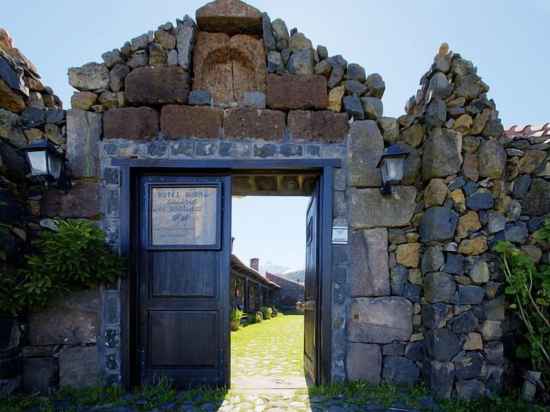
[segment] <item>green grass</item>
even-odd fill
[[[262,376],[274,377],[303,376],[303,315],[293,314],[270,319],[259,324],[248,325],[231,334],[232,378]],[[151,411],[163,404],[174,403],[178,405],[192,403],[196,408],[208,403],[217,407],[237,399],[246,400],[249,395],[236,390],[212,389],[205,388],[179,393],[172,388],[168,380],[163,379],[158,384],[141,388],[128,398],[119,387],[96,387],[78,390],[69,388],[65,388],[48,398],[35,396],[18,396],[0,400],[0,412],[21,412],[40,405],[40,412],[53,412],[53,400],[68,400],[71,404],[84,406],[107,405],[117,406],[128,405],[139,411]],[[353,382],[296,390],[291,399],[273,399],[273,395],[262,395],[263,399],[287,403],[293,400],[299,400],[309,404],[309,399],[321,398],[329,403],[335,400],[344,404],[360,408],[367,404],[377,404],[387,408],[397,403],[426,412],[426,401],[430,399],[429,392],[425,387],[402,388],[386,384],[375,386],[362,382]],[[439,403],[443,412],[550,412],[550,408],[528,404],[518,399],[517,394],[511,394],[504,397],[469,402],[459,401],[444,401]]]
[[[304,315],[289,315],[283,316],[279,314],[278,316],[258,324],[251,324],[231,334],[231,369],[232,377],[261,376],[303,376]]]
[[[217,408],[224,403],[231,402],[235,399],[246,402],[250,393],[235,391],[226,391],[222,389],[198,389],[177,394],[167,380],[162,380],[158,384],[142,388],[129,397],[125,396],[121,389],[116,387],[96,387],[78,390],[69,388],[65,388],[49,398],[34,396],[18,396],[0,400],[0,412],[23,412],[33,407],[40,406],[40,412],[54,412],[53,400],[68,400],[77,412],[76,405],[85,406],[106,405],[117,406],[128,405],[139,411],[151,411],[166,403],[172,403],[176,405],[191,404],[197,408],[207,404]],[[318,406],[332,403],[336,400],[342,405],[355,406],[360,409],[365,405],[374,403],[388,408],[397,402],[420,411],[427,411],[421,400],[428,398],[428,391],[422,386],[406,389],[388,385],[373,386],[363,382],[351,383],[309,388],[309,392],[305,390],[296,390],[290,398],[282,398],[278,395],[256,394],[269,402],[269,399],[276,402],[286,404],[294,400],[300,400],[308,404],[310,399],[322,398]],[[528,404],[511,396],[470,402],[454,401],[446,401],[439,403],[443,412],[550,412],[550,408]]]
[[[383,384],[376,386],[363,382],[352,382],[309,388],[309,397],[318,396],[329,398],[346,398],[349,404],[360,406],[370,403],[376,403],[387,408],[396,403],[406,405],[410,408],[415,408],[421,411],[427,411],[432,409],[426,408],[422,401],[430,398],[428,389],[423,386],[418,386],[406,389],[387,384]],[[443,411],[450,412],[550,412],[550,408],[527,403],[519,399],[517,393],[509,396],[482,399],[475,401],[465,401],[451,400],[438,402]]]
[[[501,412],[550,412],[550,407],[546,407],[527,403],[515,397],[509,396],[510,397],[505,397],[489,399],[485,399],[477,401],[468,402],[462,401],[447,401],[441,403],[444,411],[451,412],[478,412],[482,411]]]

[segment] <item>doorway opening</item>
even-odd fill
[[[231,343],[230,338],[231,288],[230,282],[232,241],[231,236],[232,196],[310,196],[309,208],[300,226],[305,227],[306,272],[303,308],[304,354],[303,367],[313,384],[330,383],[331,347],[331,241],[333,169],[341,164],[336,160],[297,160],[243,161],[165,161],[133,160],[115,162],[123,168],[121,198],[128,207],[121,208],[121,233],[122,253],[130,255],[132,264],[127,278],[123,279],[121,288],[123,301],[121,329],[122,371],[123,381],[127,387],[147,384],[164,375],[180,389],[201,386],[230,386]],[[267,219],[284,218],[284,214],[264,216]],[[270,294],[265,291],[265,302],[269,304]]]
[[[231,268],[230,294],[231,310],[231,370],[230,379],[232,389],[306,389],[308,381],[314,383],[314,376],[309,376],[304,367],[305,348],[304,315],[306,264],[306,219],[311,197],[304,194],[293,196],[244,196],[232,196],[232,234],[233,238]],[[311,342],[307,341],[309,347],[311,353]]]

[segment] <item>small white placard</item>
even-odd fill
[[[348,244],[348,226],[333,226],[332,233],[332,243],[335,244]]]

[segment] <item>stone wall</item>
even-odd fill
[[[237,0],[219,0],[198,9],[195,21],[188,16],[138,37],[103,55],[103,61],[69,69],[69,81],[76,90],[67,117],[67,154],[73,177],[73,188],[68,194],[50,190],[41,202],[43,215],[98,219],[114,249],[119,248],[120,214],[120,174],[112,159],[342,159],[343,168],[336,170],[333,192],[335,226],[350,225],[349,244],[332,246],[332,380],[362,380],[412,385],[424,379],[438,397],[474,398],[499,391],[506,371],[504,336],[515,331],[504,310],[503,278],[491,246],[500,239],[513,241],[537,259],[550,260],[548,251],[535,246],[531,235],[550,211],[548,140],[539,136],[506,136],[493,101],[487,98],[489,87],[482,81],[472,63],[442,47],[429,71],[422,77],[420,91],[407,103],[406,114],[397,119],[383,116],[384,81],[379,74],[367,75],[362,67],[313,44],[305,35]],[[30,319],[31,346],[24,350],[28,370],[45,370],[36,386],[48,388],[73,380],[83,385],[100,378],[108,384],[121,382],[120,291],[118,284],[59,302],[46,313],[34,314]],[[391,195],[382,195],[378,163],[385,148],[396,143],[409,152],[403,184],[393,187]],[[40,198],[27,197],[36,208]]]
[[[32,241],[41,230],[50,230],[53,226],[50,217],[89,217],[85,212],[84,203],[74,201],[69,205],[66,199],[77,198],[80,184],[77,180],[71,194],[63,197],[57,189],[46,190],[43,184],[30,179],[30,170],[21,149],[34,141],[48,139],[61,150],[65,149],[67,128],[66,115],[61,102],[49,87],[43,85],[36,67],[14,46],[13,41],[5,31],[0,29],[0,222],[2,226],[0,233],[0,273],[15,269],[22,263],[24,254],[32,251]],[[96,330],[98,324],[99,296],[97,291],[66,296],[42,311],[23,314],[16,320],[9,316],[3,316],[0,321],[0,392],[9,392],[20,387],[29,392],[49,392],[60,386],[72,384],[83,385],[96,384],[97,375]],[[67,213],[50,200],[55,197],[62,200],[71,213]]]
[[[266,274],[266,278],[280,286],[280,289],[276,290],[274,294],[276,306],[277,305],[282,308],[295,309],[297,302],[304,302],[305,290],[304,284],[298,283],[284,278],[268,272]]]
[[[60,387],[66,386],[81,387],[94,385],[98,383],[98,357],[96,344],[99,324],[100,298],[98,290],[94,290],[71,294],[58,299],[50,304],[46,309],[29,314],[27,324],[27,332],[25,344],[22,350],[23,354],[23,389],[27,392],[33,393],[38,391],[42,393],[48,393]]]
[[[41,210],[40,204],[43,193],[43,187],[29,179],[29,168],[24,155],[20,149],[33,142],[47,137],[62,148],[65,142],[65,115],[61,102],[49,87],[44,86],[36,68],[15,46],[8,33],[0,28],[0,277],[4,273],[15,270],[22,262],[24,254],[30,250],[32,238],[41,230],[40,221]],[[23,318],[15,319],[8,314],[0,314],[0,393],[10,392],[20,387],[23,361],[21,353],[21,346],[26,340]]]
[[[353,378],[354,368],[362,360],[376,365],[382,352],[382,379],[396,383],[408,379],[411,383],[421,374],[436,396],[469,399],[496,393],[501,389],[506,368],[504,338],[506,333],[514,335],[514,327],[505,311],[503,278],[497,258],[490,248],[499,240],[511,241],[539,260],[549,253],[535,246],[532,236],[550,210],[547,178],[549,138],[513,139],[506,137],[494,102],[487,97],[488,87],[481,79],[472,63],[449,51],[444,43],[431,68],[422,78],[420,91],[407,104],[407,114],[398,119],[398,131],[393,120],[378,122],[386,144],[399,144],[410,153],[405,181],[416,186],[416,203],[411,204],[404,220],[404,209],[389,215],[388,199],[376,201],[377,195],[364,189],[356,191],[357,202],[352,199],[352,226],[366,228],[361,236],[353,235],[373,250],[373,258],[367,252],[367,268],[378,267],[378,274],[386,273],[385,261],[377,259],[376,247],[384,243],[385,230],[373,233],[371,227],[393,223],[401,228],[388,230],[391,295],[401,295],[413,304],[412,335],[408,344],[396,344],[397,336],[392,337],[395,343],[375,348],[371,343],[380,343],[378,334],[366,333],[377,321],[384,324],[383,331],[392,322],[382,313],[376,316],[370,308],[382,298],[357,298],[352,305],[349,330],[348,377]],[[367,296],[388,291],[387,278],[370,275],[363,279]],[[402,205],[407,201],[402,188],[394,189],[393,197]],[[358,377],[368,378],[372,371],[365,363]],[[364,248],[353,249],[353,258],[357,259]],[[390,299],[386,298],[379,308],[390,308]],[[403,337],[408,338],[411,325],[407,322]],[[376,214],[376,210],[384,210],[385,216]],[[394,310],[387,316],[396,317]],[[370,274],[364,269],[360,275]]]

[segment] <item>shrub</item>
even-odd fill
[[[263,316],[261,311],[256,311],[258,312],[249,313],[248,316],[249,322],[250,324],[261,323],[263,320]]]
[[[240,321],[242,317],[244,312],[241,310],[237,308],[233,308],[231,311],[231,315],[230,319],[236,321]]]
[[[237,308],[233,308],[231,311],[230,318],[230,322],[231,330],[233,331],[237,331],[240,327],[241,319],[244,312],[241,310]]]
[[[264,320],[268,320],[272,318],[272,309],[271,307],[263,306],[260,309],[261,312]]]
[[[517,313],[524,326],[524,334],[525,342],[517,346],[516,353],[518,358],[529,359],[531,367],[546,374],[550,374],[550,265],[536,265],[532,258],[509,242],[502,241],[497,243],[494,249],[500,255],[502,268],[506,278],[506,287],[505,292],[511,302],[509,307]],[[547,219],[542,229],[537,232],[534,237],[538,242],[545,243],[550,239],[550,219]]]
[[[272,307],[272,317],[277,317],[279,312],[278,311],[276,307]]]
[[[112,283],[121,275],[124,265],[122,259],[111,252],[105,242],[105,233],[91,222],[82,220],[57,220],[58,232],[46,231],[41,232],[36,243],[36,252],[31,255],[25,256],[25,262],[22,268],[15,272],[3,274],[0,278],[0,312],[18,314],[29,308],[39,308],[48,304],[52,298],[69,291],[96,287],[103,283]]]

